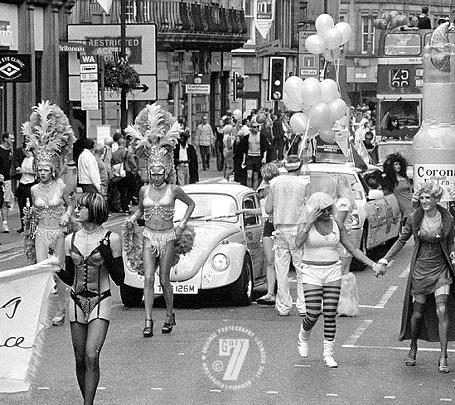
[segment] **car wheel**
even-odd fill
[[[365,256],[368,252],[367,249],[367,236],[368,238],[367,228],[364,228],[361,239],[359,248]],[[359,261],[353,257],[351,265],[351,269],[356,270],[362,270],[366,267],[365,264]]]
[[[142,305],[143,289],[132,287],[124,284],[120,286],[120,292],[121,300],[124,305],[128,307],[134,307]]]
[[[248,256],[245,256],[243,264],[242,271],[239,277],[235,282],[231,284],[230,289],[230,293],[232,301],[235,305],[244,306],[248,306],[252,301],[253,289],[252,268],[250,260]]]

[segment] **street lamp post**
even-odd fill
[[[120,0],[121,9],[120,10],[120,55],[118,55],[126,61],[126,0]],[[121,89],[120,108],[120,128],[122,133],[127,126],[127,91],[123,88]]]

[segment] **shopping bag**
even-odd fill
[[[352,316],[350,317],[358,316],[360,312],[359,307],[359,299],[356,278],[353,273],[349,272],[349,273],[343,275],[341,281],[341,289],[339,302],[337,311],[337,315],[342,316]]]

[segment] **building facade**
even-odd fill
[[[243,45],[247,40],[247,29],[241,0],[206,0],[197,2],[185,1],[127,0],[126,7],[127,32],[129,25],[152,24],[156,25],[156,87],[149,99],[139,91],[133,93],[129,98],[128,107],[128,122],[132,123],[135,116],[146,103],[155,101],[177,116],[182,114],[193,133],[202,116],[208,115],[211,123],[215,124],[220,116],[229,108],[231,86],[232,56],[230,51]],[[72,11],[71,23],[83,27],[90,38],[91,24],[120,24],[120,0],[115,0],[108,16],[97,3],[89,0],[79,0]],[[119,128],[119,102],[106,102],[106,122],[112,128]],[[101,111],[90,111],[85,114],[88,136],[94,136],[96,128],[102,122]],[[187,92],[187,84],[210,84],[210,94],[195,94]],[[80,116],[78,101],[70,94],[71,111]],[[153,49],[141,49],[143,57]]]
[[[16,135],[19,145],[21,139],[20,130],[21,124],[29,118],[32,106],[42,99],[48,99],[60,104],[64,107],[66,103],[65,93],[61,86],[61,61],[58,49],[59,36],[64,35],[70,11],[73,5],[73,1],[58,1],[40,0],[36,1],[9,0],[0,2],[0,57],[2,73],[6,74],[6,78],[13,77],[13,73],[17,66],[6,66],[3,62],[12,55],[29,55],[29,60],[24,68],[29,72],[30,82],[7,82],[0,80],[0,132],[9,131]]]

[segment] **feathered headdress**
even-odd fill
[[[60,173],[62,164],[69,153],[75,140],[74,134],[68,119],[64,112],[55,104],[51,104],[47,99],[34,107],[29,121],[22,124],[22,132],[26,141],[26,149],[32,151],[35,159],[35,169],[40,165],[50,165],[57,176]]]
[[[160,105],[154,103],[143,108],[136,117],[134,125],[130,125],[125,129],[125,133],[131,135],[136,141],[136,149],[138,154],[146,158],[152,166],[164,166],[166,177],[168,177],[173,168],[173,156],[172,151],[178,141],[181,127],[175,118],[168,112],[162,109]]]

